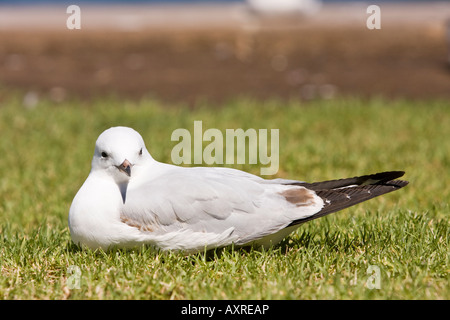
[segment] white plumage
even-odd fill
[[[75,243],[94,249],[116,247],[127,248],[145,244],[161,250],[181,250],[188,253],[234,244],[238,246],[256,245],[266,247],[277,243],[304,222],[321,217],[375,197],[405,187],[409,182],[396,179],[404,175],[404,171],[391,171],[350,178],[310,183],[293,180],[277,179],[267,180],[245,172],[228,168],[197,167],[187,168],[161,163],[153,159],[147,150],[141,135],[131,128],[115,127],[103,132],[97,139],[90,174],[76,195],[69,211],[69,226],[72,238]]]
[[[104,131],[97,140],[90,174],[74,199],[69,212],[69,225],[72,238],[75,243],[91,248],[130,247],[142,244],[147,244],[163,250],[182,250],[188,253],[232,244],[241,245],[255,244],[267,246],[278,242],[295,228],[291,227],[284,229],[293,221],[310,216],[320,211],[323,206],[323,200],[312,191],[300,186],[282,184],[293,181],[279,179],[267,180],[245,172],[228,168],[197,167],[187,168],[161,163],[153,159],[147,150],[141,136],[131,128],[115,127]],[[288,201],[284,193],[289,190],[299,191],[298,201]]]

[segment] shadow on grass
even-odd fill
[[[378,231],[367,227],[361,226],[361,230],[344,230],[338,226],[331,227],[327,228],[320,227],[316,232],[310,228],[301,229],[283,239],[280,243],[267,248],[252,246],[237,246],[233,245],[201,251],[196,253],[188,253],[181,251],[164,251],[153,247],[149,245],[143,245],[128,249],[122,248],[112,247],[106,250],[85,248],[68,240],[66,247],[67,252],[74,253],[82,252],[100,257],[107,257],[111,258],[117,255],[122,256],[131,252],[151,258],[157,258],[163,261],[176,257],[180,259],[192,259],[193,263],[201,261],[206,262],[232,257],[237,258],[241,258],[255,254],[268,254],[287,255],[293,252],[301,250],[320,250],[326,252],[331,251],[350,254],[356,250],[363,248],[370,242],[379,239]]]

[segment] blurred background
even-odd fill
[[[0,102],[9,92],[22,91],[25,106],[32,107],[43,97],[62,103],[68,99],[92,99],[106,95],[130,99],[155,98],[175,103],[194,105],[201,103],[220,103],[242,97],[254,99],[334,99],[341,96],[404,98],[411,99],[450,98],[450,69],[449,65],[450,37],[450,1],[368,1],[270,0],[190,1],[186,0],[154,1],[30,1],[0,0]],[[365,11],[371,3],[381,7],[381,30],[370,30],[365,26],[370,14]],[[81,29],[69,30],[66,25],[69,15],[66,10],[71,3],[81,7]]]

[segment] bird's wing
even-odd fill
[[[121,221],[148,233],[161,234],[186,231],[214,235],[221,235],[228,234],[231,241],[238,244],[246,243],[275,232],[285,227],[295,220],[315,214],[323,207],[323,201],[314,192],[300,186],[284,185],[277,183],[268,183],[262,178],[237,170],[222,168],[178,168],[169,171],[134,188],[130,186],[127,191],[126,201],[121,211]]]
[[[323,199],[324,203],[322,210],[311,216],[298,219],[292,222],[291,225],[295,225],[319,218],[329,214],[349,207],[381,195],[397,190],[405,186],[410,182],[396,179],[404,175],[405,171],[388,171],[378,173],[350,178],[310,183],[300,182],[295,182],[291,185],[299,185],[315,191],[316,194]]]

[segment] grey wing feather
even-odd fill
[[[236,178],[232,176],[220,179],[212,179],[204,175],[192,174],[192,171],[179,171],[172,174],[167,174],[152,180],[138,188],[128,190],[127,199],[122,210],[122,214],[126,219],[130,219],[137,223],[158,225],[165,231],[173,229],[180,229],[188,225],[192,230],[206,232],[219,232],[230,227],[228,224],[219,222],[229,219],[232,214],[252,214],[256,209],[255,200],[263,194],[264,189],[256,183],[250,180]]]

